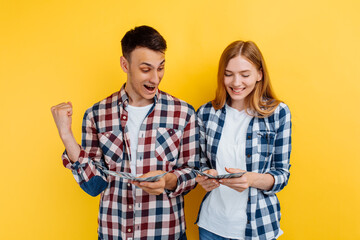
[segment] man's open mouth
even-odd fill
[[[144,84],[144,86],[148,91],[153,92],[155,90],[155,86],[148,85]]]

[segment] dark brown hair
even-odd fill
[[[159,51],[163,53],[165,52],[167,47],[165,39],[162,37],[158,31],[151,27],[143,25],[130,30],[125,34],[121,41],[122,51],[124,57],[130,62],[130,55],[133,50],[138,47],[144,47],[155,51]]]

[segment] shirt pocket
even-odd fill
[[[258,131],[257,134],[258,142],[257,147],[258,145],[258,153],[262,156],[266,158],[270,157],[272,154],[274,149],[274,145],[276,134],[275,132],[271,131]]]
[[[157,129],[156,138],[155,153],[155,157],[160,161],[173,161],[178,158],[180,141],[181,141],[182,131],[173,129],[171,128],[164,128],[160,127]]]
[[[99,144],[104,156],[104,159],[107,164],[112,165],[111,163],[114,163],[121,162],[123,158],[124,148],[123,144],[122,131],[120,130],[112,130],[114,131],[110,131],[99,133],[98,134]]]

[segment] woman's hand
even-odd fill
[[[273,176],[270,174],[266,173],[264,174],[252,172],[246,172],[245,174],[238,178],[234,178],[224,179],[219,180],[220,184],[222,184],[231,188],[239,192],[241,192],[245,190],[250,187],[256,188],[262,190],[268,191],[272,189],[275,181]],[[232,168],[225,168],[226,172],[232,173],[245,172],[244,170]]]
[[[251,186],[250,185],[249,179],[247,175],[249,173],[246,173],[242,176],[237,178],[233,178],[223,179],[219,180],[220,184],[227,186],[239,192],[242,192]],[[245,172],[244,170],[232,168],[225,168],[225,170],[229,173],[234,173]]]
[[[214,179],[208,179],[208,177],[204,176],[202,176],[198,175],[195,180],[204,188],[204,190],[208,192],[213,190],[214,189],[220,186],[218,180]],[[218,174],[216,170],[215,169],[212,169],[204,171],[204,173],[211,174],[209,175],[217,176]]]

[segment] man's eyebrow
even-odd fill
[[[153,68],[155,67],[151,64],[146,62],[142,62],[141,64],[140,62],[140,65],[144,65],[143,64],[148,66],[152,68]],[[165,59],[158,65],[160,66],[164,64],[165,63]]]
[[[140,65],[146,65],[153,68],[153,66],[149,63],[145,62],[141,62],[143,63],[140,63]]]

